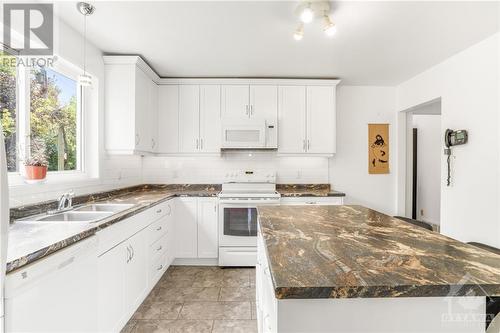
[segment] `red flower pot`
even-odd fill
[[[33,180],[42,180],[46,178],[47,171],[48,167],[46,166],[25,166],[26,175],[26,179]]]

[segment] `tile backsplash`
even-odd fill
[[[236,170],[275,170],[277,174],[277,183],[329,183],[328,159],[323,157],[278,157],[275,152],[230,152],[218,157],[144,157],[142,170],[144,183],[222,183],[227,173]]]

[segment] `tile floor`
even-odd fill
[[[171,266],[151,292],[122,331],[122,333],[175,333],[179,332],[186,333],[218,333],[222,332],[243,333],[257,332],[257,325],[255,315],[255,268],[230,268],[182,266]]]

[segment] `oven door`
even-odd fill
[[[254,200],[248,200],[253,202],[226,203],[222,202],[219,208],[219,242],[220,246],[256,246],[257,224],[257,211],[256,206],[261,205],[280,204],[274,202]]]

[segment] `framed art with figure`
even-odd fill
[[[368,155],[369,159],[368,168],[369,174],[387,174],[390,172],[389,163],[389,124],[368,124]]]

